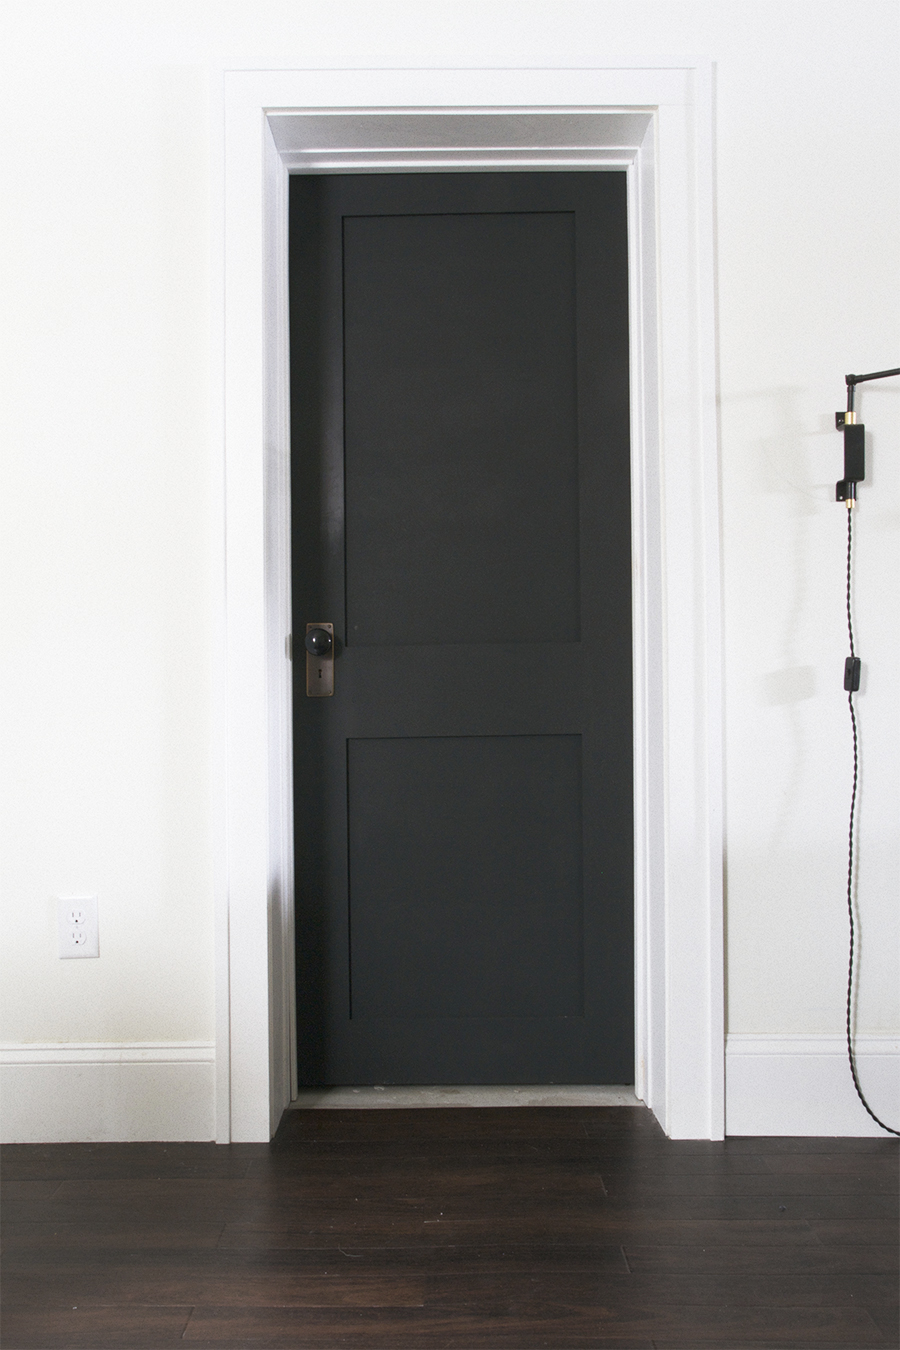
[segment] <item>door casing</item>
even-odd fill
[[[292,1094],[295,1058],[290,677],[285,641],[290,630],[289,436],[287,302],[287,180],[290,172],[626,168],[629,180],[635,781],[636,1088],[672,1138],[724,1137],[724,1018],[721,646],[715,364],[711,79],[708,62],[656,62],[574,70],[284,71],[229,72],[225,75],[221,191],[224,221],[222,521],[216,796],[217,1137],[221,1141],[268,1140]]]

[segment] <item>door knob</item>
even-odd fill
[[[313,656],[322,657],[328,655],[333,649],[333,639],[331,633],[323,627],[313,626],[306,632],[304,643],[306,650]]]

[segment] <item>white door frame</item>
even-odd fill
[[[635,773],[636,1090],[675,1139],[724,1137],[724,1029],[722,735],[719,502],[716,412],[711,70],[702,59],[563,69],[229,71],[224,76],[221,154],[224,285],[221,405],[223,417],[221,662],[218,686],[217,864],[217,1137],[222,1141],[268,1140],[292,1094],[295,1073],[290,678],[285,639],[290,630],[289,442],[287,304],[287,188],[289,172],[626,167],[629,181],[631,299]]]

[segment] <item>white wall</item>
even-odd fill
[[[692,3],[531,0],[305,4],[276,0],[199,3],[6,0],[2,18],[2,196],[4,551],[4,1040],[50,1073],[59,1043],[111,1046],[134,1067],[150,1045],[209,1078],[203,1051],[213,1040],[213,670],[219,575],[217,410],[207,395],[218,287],[210,209],[210,95],[223,68],[329,65],[587,65],[615,56],[703,53],[716,63],[718,281],[726,656],[728,1020],[736,1039],[728,1119],[744,1128],[867,1130],[868,1121],[837,1078],[822,1104],[797,1117],[793,1073],[814,1038],[833,1067],[841,1031],[846,974],[845,857],[851,747],[841,675],[846,646],[842,600],[845,511],[831,501],[842,458],[832,412],[843,403],[843,373],[900,364],[897,11],[893,0],[856,0],[851,31],[839,0]],[[863,747],[859,885],[862,940],[861,1033],[898,1037],[898,776],[900,379],[861,392],[859,406],[870,433],[871,470],[857,518],[857,638],[866,673],[859,705]],[[80,890],[100,895],[101,959],[59,962],[50,897]],[[171,1115],[154,1132],[204,1134],[207,1115],[179,1116],[176,1093]],[[79,1135],[128,1132],[98,1096],[98,1115]],[[871,1077],[874,1107],[898,1113],[886,1073]],[[745,1098],[772,1092],[772,1114],[749,1122]],[[52,1112],[53,1087],[34,1098]]]

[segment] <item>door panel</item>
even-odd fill
[[[494,736],[350,740],[349,746],[351,1018],[583,1017],[583,958],[581,853],[581,744],[578,736]]]
[[[628,1082],[632,1077],[631,624],[625,175],[615,173],[298,176],[291,183],[291,300],[295,635],[313,621],[336,625],[334,698],[306,698],[302,658],[296,662],[294,707],[300,1072],[302,1083],[429,1082]]]
[[[575,342],[574,213],[504,213],[345,217],[343,235],[348,645],[541,642],[548,625],[555,626],[562,642],[579,639],[579,544]]]

